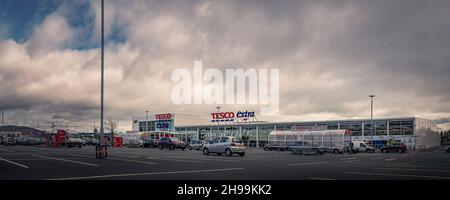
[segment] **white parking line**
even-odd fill
[[[45,158],[53,160],[57,160],[62,161],[74,163],[85,165],[94,166],[98,166],[100,165],[89,163],[84,162],[69,160],[60,158],[50,157],[43,156],[34,154],[31,155],[37,157]]]
[[[135,160],[127,159],[115,158],[107,157],[107,159],[112,160],[124,161],[138,163],[146,164],[150,164],[153,165],[158,163],[145,161]]]
[[[179,171],[159,172],[140,173],[128,174],[122,174],[104,175],[94,176],[76,177],[62,178],[50,179],[47,180],[69,180],[86,179],[105,178],[114,177],[118,177],[137,176],[156,175],[173,174],[180,174],[193,173],[212,172],[227,171],[242,170],[246,168],[225,168],[223,169],[215,169],[197,170]]]
[[[344,160],[346,161],[341,161],[341,163],[346,163],[359,161],[357,160]]]
[[[417,171],[432,172],[450,172],[450,170],[436,170],[420,169],[414,169],[398,168],[373,168],[371,169],[382,170],[392,170],[407,171]]]
[[[327,178],[315,177],[311,177],[308,179],[315,180],[337,180],[335,179]]]
[[[450,180],[450,177],[431,176],[415,175],[396,174],[376,173],[372,173],[356,172],[355,172],[344,172],[348,174],[366,175],[383,176],[391,176],[406,177],[421,178],[425,178],[442,179],[446,179]]]
[[[354,157],[351,157],[347,158],[341,158],[338,160],[355,160],[358,158]]]
[[[417,165],[415,166],[425,165],[434,166],[432,165],[437,166],[450,166],[450,163],[444,163],[446,164],[440,163],[394,163],[397,165]]]
[[[25,168],[29,168],[29,167],[15,162],[11,161],[1,158],[0,159],[1,160],[12,164]]]
[[[179,162],[195,163],[203,163],[202,161],[190,160],[185,160],[173,159],[159,158],[151,157],[147,157],[147,159],[162,160],[172,161]]]
[[[139,163],[148,164],[158,164],[154,162],[149,162],[145,161],[135,160],[120,158],[115,158],[107,157],[107,159],[112,160],[124,161],[131,162]],[[78,155],[72,154],[66,154],[72,156],[76,156],[84,158],[90,158],[92,157]]]
[[[314,165],[325,164],[329,162],[316,162],[314,163],[301,163],[287,164],[290,166],[295,166],[310,165]]]
[[[385,161],[390,161],[397,160],[399,158],[386,158]]]
[[[3,149],[0,149],[1,151],[10,152],[11,153],[15,151]]]

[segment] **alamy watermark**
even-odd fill
[[[250,68],[245,70],[240,68],[236,69],[225,69],[225,77],[220,69],[210,68],[203,72],[202,61],[195,61],[192,75],[188,69],[178,69],[174,70],[171,76],[171,80],[178,83],[172,88],[171,95],[171,99],[174,104],[235,104],[240,105],[249,104],[256,105],[256,104],[265,106],[267,107],[261,107],[260,114],[276,114],[279,110],[279,69],[270,69],[270,89],[269,86],[269,76],[268,69],[257,69]],[[248,87],[248,93],[245,91]],[[248,86],[246,83],[248,79]]]

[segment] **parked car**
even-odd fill
[[[80,148],[85,145],[85,141],[81,139],[81,136],[77,133],[68,133],[66,136],[64,141],[63,144],[69,148],[75,147],[79,147]]]
[[[4,145],[7,146],[12,145],[16,145],[17,143],[16,139],[13,137],[7,137],[4,142]]]
[[[361,152],[373,153],[375,150],[375,149],[364,142],[362,141],[352,141],[353,145],[353,147],[354,151]]]
[[[99,143],[99,142],[96,138],[92,137],[83,137],[84,142],[85,140],[85,145],[98,145]]]
[[[186,147],[190,150],[194,149],[197,150],[201,150],[201,149],[203,145],[203,141],[193,141]]]
[[[160,140],[156,139],[145,138],[141,140],[143,140],[143,147],[146,148],[154,148],[158,147],[159,141]]]
[[[235,137],[225,136],[227,137],[221,137],[213,139],[212,141],[203,145],[202,150],[202,151],[204,155],[208,155],[211,153],[215,153],[220,156],[223,152],[224,153],[228,156],[232,156],[233,154],[237,154],[241,157],[245,155],[246,148],[241,138]]]
[[[405,153],[406,151],[406,145],[403,143],[394,143],[396,144],[392,144],[381,147],[381,152],[385,153],[394,152],[398,152]]]
[[[159,143],[158,145],[159,149],[168,148],[171,150],[173,150],[177,148],[184,150],[185,150],[186,146],[186,143],[176,138],[172,137],[163,137],[159,139]]]
[[[446,152],[450,153],[450,143],[447,143],[445,147],[446,151]]]

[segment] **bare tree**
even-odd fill
[[[118,125],[118,121],[111,120],[107,120],[104,124],[105,125],[105,129],[108,130],[110,130],[110,133],[114,135],[116,128],[117,130]]]
[[[104,123],[105,127],[104,127],[106,130],[110,130],[110,137],[109,135],[110,140],[110,144],[113,145],[114,145],[114,135],[116,128],[117,130],[118,125],[118,121],[108,120]]]

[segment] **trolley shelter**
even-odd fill
[[[300,131],[292,130],[287,131],[271,131],[268,136],[268,145],[266,146],[269,150],[274,149],[283,149],[287,150],[312,148],[320,150],[326,152],[331,152],[335,153],[340,152],[344,152],[348,147],[351,140],[350,135],[352,133],[348,130],[321,130],[317,131],[311,130]]]

